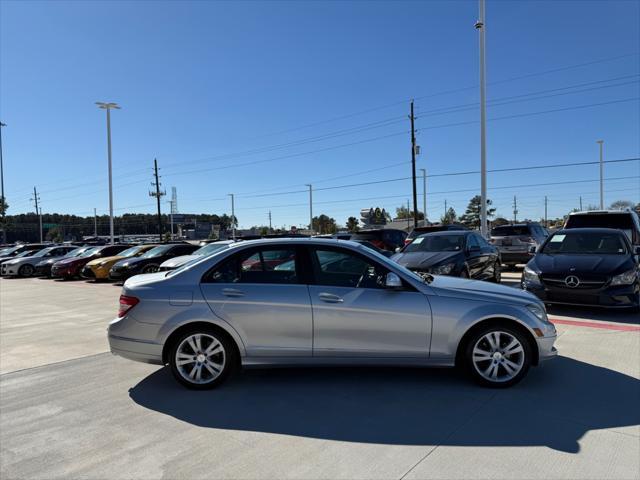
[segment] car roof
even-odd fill
[[[470,230],[449,230],[447,231],[429,232],[419,235],[418,239],[421,237],[442,236],[449,236],[470,235],[477,232]]]
[[[573,228],[557,230],[552,234],[567,234],[582,233],[580,232],[587,233],[599,233],[616,234],[621,235],[627,237],[622,230],[614,228],[601,228],[591,227],[589,228]]]
[[[614,209],[592,210],[573,212],[569,213],[570,216],[588,215],[601,214],[626,214],[630,215],[634,213],[633,209],[628,208],[622,209],[624,210]]]
[[[229,248],[243,248],[251,246],[290,245],[313,245],[336,246],[349,246],[356,249],[361,249],[366,248],[361,244],[351,240],[328,238],[306,237],[285,237],[281,238],[275,238],[248,240],[232,244]]]

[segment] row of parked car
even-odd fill
[[[446,275],[500,283],[502,268],[525,264],[520,287],[533,293],[546,303],[583,304],[607,307],[638,308],[640,304],[640,223],[636,211],[584,211],[571,214],[563,229],[553,232],[534,222],[506,225],[494,228],[488,241],[477,232],[460,225],[446,225],[419,227],[409,233],[393,229],[370,229],[351,234],[335,234],[328,237],[357,242],[420,275]],[[89,279],[123,281],[134,275],[173,270],[188,262],[223,250],[235,242],[228,240],[196,245],[186,242],[174,242],[161,244],[85,246],[32,244],[9,247],[0,251],[0,274],[4,276],[42,276],[67,279],[80,276]],[[271,270],[286,270],[288,258],[262,259]]]

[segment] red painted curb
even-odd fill
[[[567,325],[588,327],[595,328],[611,330],[620,331],[640,331],[640,326],[636,325],[613,324],[605,323],[599,323],[583,321],[569,320],[550,318],[550,321],[555,324],[562,324]]]

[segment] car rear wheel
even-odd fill
[[[465,357],[467,368],[474,380],[483,385],[496,388],[502,388],[511,386],[522,380],[529,370],[532,356],[531,347],[523,334],[516,330],[505,326],[498,325],[485,328],[480,330],[474,334],[466,346]]]
[[[189,388],[201,390],[214,388],[224,382],[236,365],[235,350],[228,339],[213,329],[198,328],[187,332],[178,338],[170,352],[170,364],[173,375],[180,383]]]
[[[21,266],[18,271],[19,276],[25,277],[29,277],[33,275],[34,271],[35,270],[33,266],[29,264],[24,264],[26,265]]]

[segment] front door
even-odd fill
[[[386,289],[383,282],[388,268],[363,255],[341,247],[312,247],[311,252],[311,261],[314,275],[313,284],[309,286],[314,322],[314,337],[313,350],[314,356],[403,357],[428,358],[431,330],[431,310],[427,298],[408,284],[401,290]]]
[[[201,284],[202,292],[214,314],[228,323],[238,332],[244,343],[248,356],[312,356],[312,314],[307,285],[299,283],[299,269],[295,246],[271,246],[243,250],[233,255],[205,275]]]

